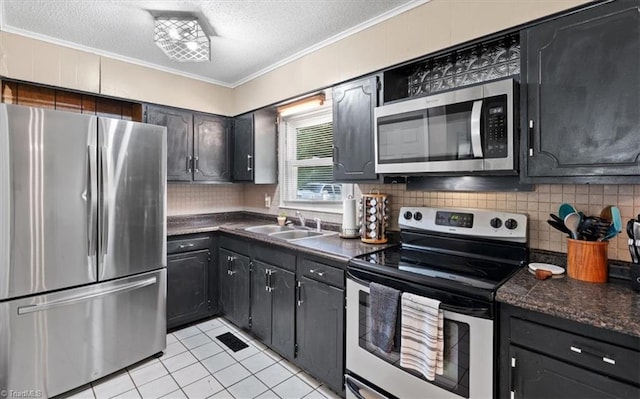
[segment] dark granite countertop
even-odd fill
[[[640,337],[640,294],[630,288],[629,280],[610,279],[609,283],[601,284],[591,283],[573,279],[565,275],[561,278],[555,278],[544,280],[537,280],[533,274],[529,272],[527,267],[517,273],[498,290],[497,295],[498,301],[530,310],[633,336]]]
[[[396,241],[392,240],[385,244],[367,244],[358,239],[341,239],[336,231],[331,235],[307,238],[294,241],[287,241],[273,238],[265,234],[254,233],[244,230],[247,227],[259,225],[275,224],[275,216],[257,214],[242,212],[228,213],[169,217],[167,221],[167,232],[168,236],[216,231],[221,231],[262,242],[276,245],[301,252],[321,256],[343,263],[356,256],[374,252],[396,245]],[[324,223],[323,228],[335,229],[339,226]]]

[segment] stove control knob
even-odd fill
[[[491,219],[490,223],[491,227],[496,228],[496,229],[501,227],[502,225],[502,221],[501,219],[496,217],[496,218]]]
[[[422,214],[421,212],[417,212],[414,214],[414,218],[416,221],[420,221],[421,220],[423,215]]]
[[[404,216],[404,219],[409,220],[411,219],[413,215],[412,214],[410,211],[406,211],[403,216]]]
[[[510,230],[513,230],[517,228],[518,224],[516,220],[512,219],[507,219],[505,222],[505,227]]]

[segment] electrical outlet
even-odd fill
[[[264,203],[266,208],[270,208],[271,206],[271,196],[265,193],[264,199]]]

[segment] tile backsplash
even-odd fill
[[[192,214],[213,213],[229,211],[237,211],[243,209],[243,185],[235,184],[189,184],[169,183],[167,186],[167,215],[171,216]]]
[[[403,206],[423,206],[456,207],[491,209],[523,213],[529,215],[529,244],[531,248],[560,252],[566,252],[567,244],[564,235],[550,227],[546,222],[550,213],[556,213],[560,203],[567,202],[573,204],[577,209],[588,215],[598,215],[605,205],[617,205],[620,209],[624,227],[626,221],[640,213],[640,185],[537,185],[534,192],[506,192],[484,193],[407,191],[405,184],[378,185],[362,184],[358,186],[364,194],[375,190],[389,195],[391,206],[391,229],[397,229],[398,210]],[[279,191],[277,185],[231,184],[212,185],[176,184],[170,183],[168,187],[168,215],[178,215],[245,210],[275,215],[279,213],[278,202]],[[630,261],[625,230],[609,242],[608,255],[610,259]],[[319,217],[324,221],[341,223],[341,215],[325,213],[304,212],[307,218]],[[271,196],[271,208],[265,208],[264,198],[265,194]]]
[[[392,229],[397,229],[398,212],[401,206],[417,206],[456,207],[490,209],[527,214],[529,218],[529,244],[531,248],[567,253],[567,242],[564,234],[550,227],[546,222],[551,212],[557,214],[559,205],[564,202],[570,203],[587,215],[598,215],[605,205],[617,205],[620,209],[623,222],[623,232],[609,242],[608,258],[626,261],[630,261],[627,243],[627,237],[624,228],[626,221],[640,213],[640,185],[575,185],[571,184],[559,185],[537,185],[534,192],[518,192],[476,193],[407,191],[404,184],[397,185],[359,185],[364,194],[374,189],[390,195]]]

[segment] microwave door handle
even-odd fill
[[[483,156],[481,137],[481,123],[482,104],[483,100],[478,100],[473,103],[471,115],[471,145],[474,158],[482,158]]]

